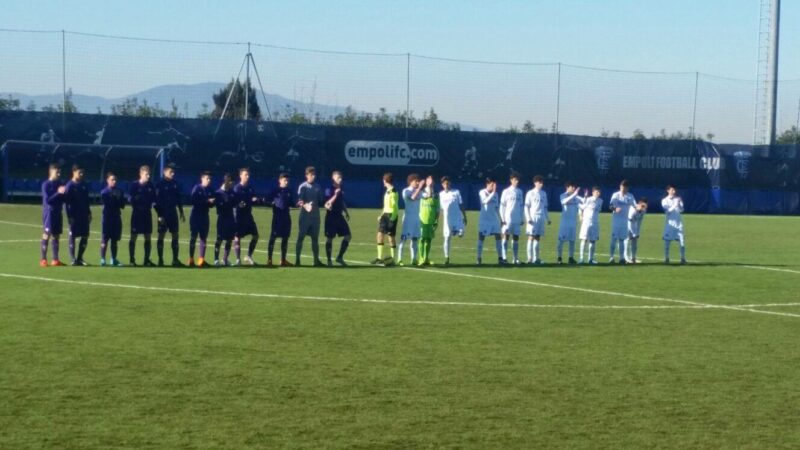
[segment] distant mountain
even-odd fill
[[[170,109],[173,98],[182,115],[192,118],[203,110],[203,103],[207,104],[209,110],[213,110],[212,95],[225,87],[227,83],[211,82],[189,85],[161,85],[120,98],[108,98],[78,94],[73,94],[72,100],[80,112],[87,113],[95,113],[99,110],[103,113],[109,113],[112,105],[122,104],[126,98],[137,98],[140,103],[145,100],[151,105],[156,105],[165,109]],[[278,111],[284,116],[287,109],[294,109],[311,116],[318,113],[323,117],[330,117],[343,112],[346,108],[336,106],[306,103],[289,99],[275,94],[263,93],[266,97],[270,111],[274,112]],[[47,105],[59,105],[62,101],[62,94],[29,95],[17,92],[0,92],[0,97],[12,97],[20,100],[21,107],[25,108],[30,102],[34,102],[38,110]],[[257,96],[262,110],[262,114],[266,116],[264,108],[262,92],[258,92]]]

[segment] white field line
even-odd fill
[[[429,268],[416,268],[404,266],[401,269],[463,277],[501,282],[521,284],[586,293],[644,300],[663,302],[676,303],[697,308],[712,308],[780,316],[800,318],[800,314],[785,313],[781,312],[756,310],[751,307],[740,307],[729,305],[719,305],[653,296],[647,296],[614,291],[598,290],[573,286],[569,286],[538,282],[526,280],[520,280],[469,274]],[[36,225],[14,222],[0,221],[0,223],[33,227],[37,227]],[[360,261],[346,261],[350,263],[365,264]],[[168,289],[166,288],[151,288],[154,289]]]
[[[95,287],[122,289],[129,289],[175,293],[175,292],[196,294],[277,299],[342,302],[412,305],[493,307],[506,308],[559,309],[627,310],[648,309],[660,310],[671,309],[713,309],[715,306],[691,305],[575,305],[553,304],[501,303],[471,302],[447,301],[395,300],[322,296],[312,296],[266,293],[259,293],[197,289],[176,288],[84,281],[4,273],[0,273],[1,278],[21,279],[40,282],[59,283]]]
[[[763,270],[779,272],[787,273],[800,274],[800,271],[796,270],[784,269],[780,268],[768,267],[764,267],[746,265],[741,267],[750,269]]]

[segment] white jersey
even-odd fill
[[[577,190],[572,193],[563,192],[560,196],[560,201],[562,208],[562,213],[559,225],[559,240],[564,241],[574,241],[577,227],[578,212],[582,199],[578,194]]]
[[[464,229],[463,218],[461,208],[463,203],[461,195],[458,190],[452,189],[448,191],[441,191],[439,194],[440,207],[442,212],[443,221],[443,230],[444,236],[457,235],[462,235]]]
[[[421,233],[420,210],[420,201],[423,196],[423,192],[420,192],[416,199],[411,198],[416,190],[410,186],[403,189],[402,194],[401,194],[404,201],[404,212],[402,220],[402,229],[401,238],[419,238]]]
[[[520,225],[523,221],[523,193],[521,189],[510,186],[503,191],[500,200],[500,213],[502,222],[509,224],[515,223]]]
[[[485,236],[495,234],[499,234],[501,230],[500,218],[499,214],[500,202],[499,197],[497,192],[488,192],[486,188],[479,192],[481,207],[479,217],[479,226],[478,230],[481,235]]]
[[[663,239],[666,240],[683,240],[683,232],[682,213],[684,210],[683,200],[679,197],[665,197],[662,201],[662,207],[665,213],[665,225]]]
[[[582,221],[579,238],[583,240],[595,241],[599,240],[600,229],[599,214],[602,209],[603,199],[592,196],[588,196],[581,203],[580,208],[582,212]]]
[[[534,236],[543,236],[545,231],[545,225],[549,218],[547,193],[543,190],[532,189],[526,194],[524,208],[525,217],[527,225],[527,234]]]
[[[630,208],[635,204],[635,197],[630,193],[623,194],[619,191],[613,194],[610,200],[610,207],[612,211],[612,239],[626,239],[628,232],[628,216]],[[616,208],[620,208],[620,212],[616,212]]]
[[[640,236],[641,228],[646,212],[646,210],[641,210],[641,211],[634,207],[630,209],[628,217],[628,232],[630,238],[637,238]]]

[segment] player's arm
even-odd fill
[[[507,205],[507,197],[504,192],[503,192],[500,198],[500,204],[498,212],[499,212],[500,220],[502,225],[505,225],[505,222],[503,218],[505,217]]]
[[[48,204],[53,204],[61,198],[63,198],[64,194],[66,191],[66,186],[60,186],[57,188],[53,189],[51,184],[47,187],[43,187],[43,196],[45,197]],[[49,186],[52,190],[52,192],[48,192],[48,188]]]
[[[532,221],[530,214],[531,200],[530,195],[526,194],[524,205],[524,210],[523,208],[525,221],[527,223],[531,223]]]
[[[549,215],[549,203],[548,198],[546,192],[543,197],[542,208],[543,208],[544,216],[546,220],[548,225],[550,225],[551,221]]]
[[[418,185],[417,189],[411,194],[411,199],[415,201],[417,200],[423,191],[423,190],[425,186],[426,182],[425,180],[421,180]]]
[[[670,202],[668,197],[665,197],[661,202],[662,210],[663,208],[664,212],[669,212],[671,211],[670,206],[671,208]]]
[[[181,221],[185,221],[184,209],[183,204],[180,186],[176,184],[177,187],[175,193],[176,199],[176,203],[178,207],[179,215]]]
[[[391,214],[390,218],[392,221],[396,221],[399,215],[399,194],[394,190],[390,196],[390,200]]]

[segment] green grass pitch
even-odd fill
[[[797,217],[685,216],[689,266],[661,265],[663,215],[653,213],[645,219],[640,252],[646,263],[635,266],[474,267],[476,213],[471,213],[467,237],[454,240],[454,267],[378,268],[357,264],[373,259],[377,210],[353,210],[354,245],[346,256],[351,268],[287,268],[159,269],[98,267],[98,233],[93,234],[87,253],[91,268],[38,268],[40,208],[27,205],[0,205],[0,448],[555,448],[797,448],[800,443],[800,248]],[[264,263],[270,212],[260,208],[256,213],[262,236],[256,260]],[[546,263],[554,262],[558,216],[541,245]],[[599,261],[607,261],[609,216],[603,214]],[[434,261],[442,261],[441,236],[434,241]],[[494,245],[487,241],[484,261],[494,261]],[[183,229],[181,253],[186,260],[188,233]],[[123,240],[120,260],[127,262],[127,241]],[[66,238],[62,239],[62,259],[67,259]]]

